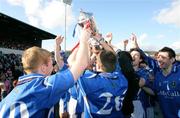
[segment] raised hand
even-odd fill
[[[137,41],[137,38],[135,34],[133,32],[131,35],[131,40],[133,41]]]
[[[108,43],[108,44],[112,44],[111,43],[113,36],[111,32],[109,32],[108,34],[107,32],[105,39]]]
[[[63,57],[61,57],[60,52],[61,48],[60,45],[63,41],[64,37],[60,35],[56,37],[55,40],[55,44],[56,42],[55,47],[55,59],[60,70],[63,66],[64,64],[64,62]]]
[[[92,31],[90,27],[90,21],[87,21],[85,24],[81,33],[81,38],[80,39],[88,42],[89,38],[90,38]]]
[[[63,41],[64,37],[60,35],[55,38],[56,41],[56,45],[60,45]]]
[[[131,35],[130,41],[131,39],[132,47],[130,48],[139,48],[137,41],[137,38],[135,34],[133,32]]]
[[[124,51],[126,51],[126,47],[127,47],[129,41],[127,40],[129,39],[126,39],[123,41],[124,45]]]

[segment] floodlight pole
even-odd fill
[[[67,4],[65,4],[65,31],[64,44],[64,50],[66,53],[66,13],[67,11],[66,10]]]
[[[64,4],[65,8],[65,30],[64,43],[64,51],[66,51],[66,21],[67,9],[66,10],[67,5],[71,5],[72,0],[62,0],[65,5]]]

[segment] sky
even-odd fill
[[[165,46],[171,47],[178,53],[180,53],[180,0],[72,0],[72,4],[66,6],[66,33],[66,49],[69,50],[77,43],[78,39],[73,39],[72,34],[73,30],[78,18],[81,9],[87,12],[92,12],[95,19],[96,24],[99,31],[104,37],[108,32],[112,32],[113,37],[112,43],[121,49],[123,49],[123,40],[130,38],[132,32],[137,35],[139,46],[144,50],[152,51],[156,51],[160,49]],[[65,35],[65,4],[60,0],[0,0],[0,12],[10,16],[44,30],[57,35]],[[54,51],[54,40],[46,40],[42,42],[42,47],[47,49],[50,51]],[[63,43],[61,47],[65,48]],[[128,43],[128,50],[130,46]]]

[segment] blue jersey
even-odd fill
[[[161,70],[158,65],[157,61],[152,58],[145,55],[144,56],[145,58],[148,63],[149,67],[153,69],[155,78],[154,83],[153,89],[154,89],[158,97],[158,100],[162,111],[164,116],[164,118],[175,118],[180,117],[180,81],[180,65],[179,61],[175,61],[172,68],[171,73],[166,76],[164,76]]]
[[[71,97],[72,98],[75,100],[77,100],[77,103],[75,112],[78,114],[78,113],[82,113],[84,110],[83,111],[84,102],[80,91],[79,84],[77,83],[70,89],[71,93],[70,91]]]
[[[161,70],[157,71],[155,76],[154,87],[155,91],[157,94],[159,100],[160,106],[162,110],[164,117],[165,118],[175,118],[180,117],[180,66],[175,64],[172,69],[171,73],[169,75],[165,76],[163,75]]]
[[[86,118],[92,117],[95,118],[101,117],[106,118],[104,117],[115,118],[121,118],[122,116],[121,109],[123,100],[125,96],[125,94],[127,90],[128,84],[126,78],[120,72],[106,73],[97,73],[89,71],[86,71],[82,77],[78,81],[78,82],[80,86],[80,91],[82,92],[84,100],[85,108],[84,113]]]
[[[70,117],[77,118],[85,118],[83,117],[84,107],[84,102],[83,97],[80,91],[79,85],[78,83],[74,83],[76,84],[71,88],[69,89],[70,93],[69,107],[68,110]]]
[[[59,108],[59,113],[69,112],[68,111],[68,103],[70,99],[70,94],[67,90],[64,95],[63,95],[59,101],[59,106],[60,110]]]
[[[73,76],[69,69],[66,70],[62,72],[58,72],[55,74],[51,76],[45,77],[43,75],[39,74],[30,74],[22,76],[19,79],[19,85],[16,86],[12,91],[0,104],[0,118],[10,117],[13,118],[26,118],[30,117],[37,118],[43,118],[48,117],[48,113],[50,108],[58,102],[60,98],[68,89],[74,85],[74,81]]]
[[[139,90],[137,94],[134,99],[135,100],[140,100],[143,106],[144,107],[145,107],[145,103],[144,105],[145,100],[144,102],[145,94],[144,92],[140,87]],[[146,82],[148,78],[146,70],[144,68],[140,68],[136,71],[135,72],[138,76],[139,78],[143,78],[145,81]]]
[[[66,53],[67,52],[61,51],[60,52],[60,56],[63,57],[63,60],[65,64],[69,63],[67,61],[68,57]]]
[[[81,118],[81,115],[83,111],[83,105],[84,107],[82,95],[78,95],[80,94],[79,89],[79,85],[76,83],[78,82],[76,82],[73,87],[69,89],[70,90],[66,92],[64,96],[60,99],[60,113],[69,112],[70,117],[72,117],[76,116],[76,118]],[[64,64],[63,68],[59,71],[63,71],[68,68],[67,64]]]
[[[145,116],[143,117],[147,118],[146,109],[147,108],[151,106],[150,96],[141,88],[140,88],[137,94],[134,99],[135,100],[139,100],[141,102],[143,109],[142,114],[144,110],[144,114]],[[143,86],[148,87],[150,86],[148,86],[149,82],[149,71],[145,68],[139,68],[136,72],[136,73],[139,77],[140,78],[146,79],[145,80],[145,85]],[[137,107],[133,108],[136,109],[136,108]]]

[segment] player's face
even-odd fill
[[[172,63],[172,58],[171,60],[167,52],[159,52],[157,58],[158,64],[161,69],[165,69],[169,67]]]
[[[137,51],[133,51],[129,54],[131,54],[133,61],[133,66],[138,66],[141,61],[140,57],[140,53]]]
[[[51,75],[53,68],[53,62],[51,57],[49,57],[48,62],[46,65],[45,70],[45,74],[47,75]]]

